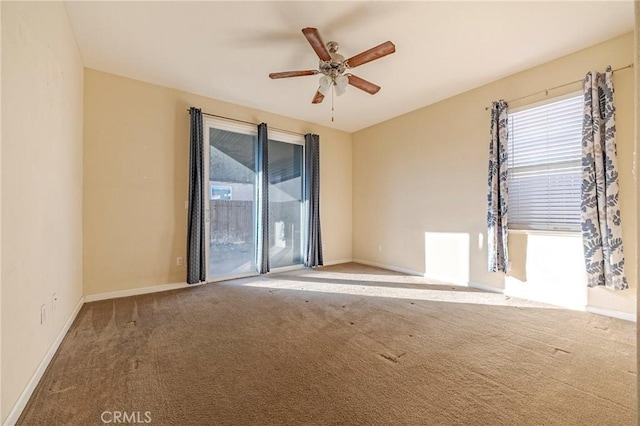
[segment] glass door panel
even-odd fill
[[[303,216],[303,146],[269,139],[268,143],[269,183],[269,252],[271,269],[276,268],[303,264],[302,243],[304,234],[302,230],[304,225]]]
[[[256,263],[256,201],[257,139],[255,135],[240,133],[209,127],[208,190],[207,194],[209,207],[208,211],[209,229],[209,276],[216,277],[245,275],[257,272]]]

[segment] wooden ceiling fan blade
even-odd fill
[[[349,84],[366,92],[372,95],[376,94],[381,88],[381,87],[359,77],[355,76],[351,74],[347,74]]]
[[[386,56],[395,52],[395,46],[392,42],[388,41],[379,45],[361,53],[350,58],[345,61],[346,65],[350,68],[354,68],[358,66]]]
[[[312,104],[318,104],[322,102],[324,98],[324,95],[318,91],[317,91],[312,101]]]
[[[271,73],[270,72],[269,77],[272,79],[286,78],[293,77],[305,76],[314,75],[318,73],[318,71],[316,70],[306,70],[304,71],[291,71]]]
[[[317,29],[312,27],[308,27],[301,30],[316,53],[320,60],[325,61],[330,61],[331,57]]]

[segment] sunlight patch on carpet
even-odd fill
[[[450,303],[472,304],[502,306],[557,309],[557,307],[510,297],[502,294],[492,293],[423,289],[390,287],[366,285],[340,284],[333,283],[329,284],[319,282],[313,283],[291,280],[267,280],[261,281],[244,282],[238,285],[249,287],[310,292],[351,295],[427,301]]]

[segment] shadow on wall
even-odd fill
[[[173,209],[174,221],[172,232],[167,236],[172,240],[171,249],[167,254],[169,258],[165,265],[170,265],[168,272],[172,282],[179,282],[186,281],[186,241],[187,229],[189,176],[190,140],[190,115],[188,111],[190,105],[183,101],[179,101],[174,104],[174,119],[175,127],[173,151],[173,176],[171,176],[171,187],[167,188],[173,195]],[[183,264],[178,266],[176,260],[179,256],[183,258]]]

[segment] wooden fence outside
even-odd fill
[[[210,200],[210,238],[212,244],[233,244],[252,243],[256,223],[254,219],[254,201],[220,200]],[[276,238],[283,237],[297,246],[300,234],[300,201],[289,201],[280,203],[271,203],[270,208],[270,218],[269,231],[274,243]],[[288,226],[284,236],[275,235],[275,221],[284,221]]]
[[[248,243],[252,241],[254,233],[253,201],[217,200],[210,200],[210,234],[211,242],[219,244]]]

